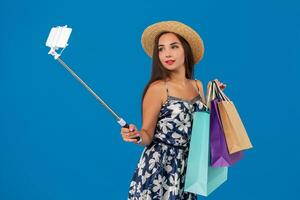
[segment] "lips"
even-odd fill
[[[169,60],[165,61],[166,64],[171,65],[176,61],[174,60]]]

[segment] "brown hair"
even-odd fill
[[[164,67],[160,61],[159,57],[158,44],[159,39],[162,35],[167,33],[171,33],[175,34],[177,38],[178,38],[182,45],[184,50],[185,58],[184,64],[185,66],[185,74],[186,78],[191,79],[195,78],[194,77],[194,59],[192,51],[190,46],[186,40],[183,37],[176,33],[170,32],[162,32],[156,36],[155,41],[153,52],[152,61],[152,71],[151,76],[149,81],[146,85],[144,89],[141,102],[143,103],[143,100],[146,93],[148,89],[151,84],[152,83],[158,80],[165,80],[165,79],[170,77],[170,75],[171,71],[170,71]]]

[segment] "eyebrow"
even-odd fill
[[[169,45],[178,44],[179,44],[179,42],[174,42]],[[157,46],[165,46],[161,44],[159,45]]]

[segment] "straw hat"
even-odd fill
[[[162,21],[149,26],[143,32],[141,40],[142,46],[147,54],[152,58],[154,45],[155,40],[156,36],[163,32],[171,32],[176,33],[183,37],[189,44],[192,50],[195,64],[199,62],[202,58],[204,53],[204,47],[203,42],[201,38],[197,32],[190,27],[180,22],[176,21]]]

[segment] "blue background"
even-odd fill
[[[120,128],[112,116],[62,66],[49,55],[45,42],[51,27],[66,24],[74,29],[67,48],[61,58],[121,116],[127,121],[141,127],[140,101],[143,88],[149,78],[151,61],[143,51],[140,42],[140,37],[144,28],[153,23],[164,20],[179,20],[193,27],[203,38],[206,49],[204,59],[196,67],[196,78],[201,80],[206,85],[208,81],[217,78],[228,85],[225,91],[234,102],[239,111],[254,146],[252,150],[247,151],[244,159],[230,168],[228,181],[206,199],[228,199],[232,200],[263,199],[281,200],[286,199],[299,199],[299,142],[300,138],[299,119],[299,99],[300,5],[296,0],[258,0],[240,1],[236,0],[184,1],[89,1],[75,1],[1,0],[0,5],[1,44],[0,56],[0,200],[41,200],[126,199],[130,180],[143,148],[133,144],[124,143],[119,134]]]

